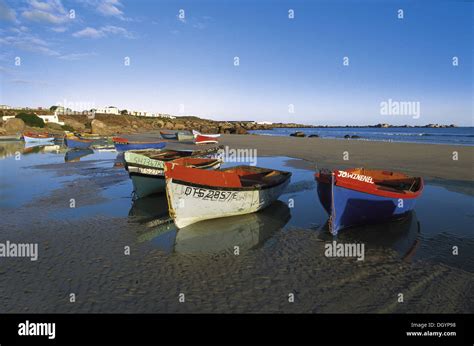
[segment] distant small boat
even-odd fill
[[[179,132],[178,131],[177,136],[178,141],[187,141],[192,142],[194,139],[194,135],[190,133]]]
[[[283,193],[291,178],[291,172],[248,166],[239,166],[213,171],[196,169],[167,162],[165,166],[166,189],[170,210],[170,215],[179,229],[203,220],[253,213],[270,205]]]
[[[118,142],[114,140],[114,144],[117,151],[139,150],[142,149],[162,149],[166,146],[167,142],[129,142],[131,141],[125,142]]]
[[[222,162],[220,159],[190,157],[183,157],[172,160],[164,158],[161,160],[162,167],[148,167],[141,165],[131,165],[128,160],[127,165],[127,169],[133,184],[136,197],[141,198],[153,194],[165,191],[164,162],[171,162],[175,165],[183,165],[200,169],[218,169]]]
[[[107,138],[98,134],[86,133],[79,133],[75,135],[82,139],[89,139],[94,140],[105,139]]]
[[[16,134],[18,135],[6,135],[0,136],[0,141],[17,141],[21,140],[22,135],[20,134]]]
[[[94,153],[95,152],[91,149],[74,149],[67,151],[65,155],[65,162],[75,162],[80,160],[81,158]]]
[[[192,130],[192,133],[195,139],[198,136],[204,136],[213,138],[217,138],[221,136],[221,134],[203,134],[195,130]]]
[[[170,140],[177,139],[177,133],[175,132],[168,132],[160,131],[160,134],[163,139],[168,139]]]
[[[199,135],[195,137],[195,144],[214,144],[218,143],[218,141],[216,137],[212,137],[201,135]]]
[[[23,136],[25,143],[47,143],[53,141],[54,141],[55,137],[46,133],[40,133],[40,134],[28,132],[23,134]]]
[[[121,137],[112,137],[112,142],[115,143],[128,143],[129,141],[128,139]]]
[[[88,148],[92,145],[93,141],[93,140],[82,139],[75,137],[64,137],[64,142],[67,147],[70,148],[84,149]]]
[[[419,177],[411,177],[402,173],[379,170],[372,170],[361,168],[330,171],[322,170],[314,176],[319,185],[317,189],[319,198],[323,206],[330,216],[329,227],[331,232],[334,236],[342,229],[353,226],[377,223],[406,216],[414,207],[417,199],[421,195],[423,188],[423,179]]]

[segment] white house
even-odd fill
[[[60,122],[57,114],[52,114],[50,115],[36,115],[39,117],[46,123],[55,123],[61,125],[61,126],[65,124],[64,122]]]
[[[262,122],[257,122],[258,125],[271,125],[274,123],[267,121],[260,121]]]
[[[120,113],[118,108],[113,106],[108,106],[110,107],[100,108],[95,110],[96,113],[108,114],[119,115]]]
[[[2,109],[6,110],[11,109],[11,107],[7,105],[0,105],[0,109]]]

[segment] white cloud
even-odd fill
[[[86,28],[74,33],[73,34],[74,37],[79,37],[96,38],[100,38],[105,36],[105,34],[99,30],[90,27],[86,27]]]
[[[81,59],[97,55],[96,53],[70,53],[72,54],[67,54],[57,57],[62,60],[73,61],[81,60]]]
[[[22,79],[13,79],[8,81],[8,82],[13,84],[30,85],[36,85],[47,86],[51,84],[45,81],[32,80]]]
[[[2,0],[0,0],[0,20],[10,21],[15,22],[17,21],[16,14],[16,12],[12,9]]]
[[[103,0],[105,1],[101,1],[101,2],[97,8],[98,11],[102,14],[106,16],[112,16],[119,17],[119,18],[123,17],[123,13],[118,7],[123,5],[117,0]]]
[[[92,7],[99,13],[104,16],[110,17],[114,17],[123,20],[131,20],[124,16],[124,12],[122,10],[123,4],[118,0],[86,0],[83,2]]]
[[[112,35],[119,35],[131,39],[136,37],[124,28],[110,25],[104,26],[97,29],[96,28],[88,27],[72,34],[74,37],[83,38],[94,38],[92,39],[103,38]]]
[[[67,28],[65,27],[61,27],[61,26],[59,27],[55,27],[51,28],[52,31],[60,33],[67,31]]]
[[[49,56],[58,56],[61,54],[49,46],[49,43],[36,36],[36,35],[20,31],[15,31],[16,35],[4,36],[0,38],[0,46],[10,46],[21,50],[38,53]]]
[[[62,24],[69,20],[67,13],[60,0],[47,0],[43,1],[33,0],[28,0],[29,7],[22,12],[22,16],[27,19],[32,21],[45,23],[56,24]]]

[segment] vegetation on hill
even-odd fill
[[[15,118],[18,118],[23,120],[27,126],[43,128],[45,127],[45,122],[41,118],[34,114],[21,112],[16,115]]]

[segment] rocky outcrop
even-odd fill
[[[305,132],[298,131],[296,132],[295,132],[291,134],[290,135],[290,136],[297,137],[305,137],[307,136],[303,133]]]
[[[79,131],[83,131],[85,128],[85,124],[82,123],[76,120],[67,118],[68,119],[64,119],[65,126],[66,125],[67,125],[73,128],[74,130]]]
[[[91,121],[91,127],[92,133],[102,135],[110,135],[114,134],[114,133],[113,129],[109,128],[105,123],[99,120],[95,119]]]
[[[15,118],[14,118],[7,120],[4,124],[4,128],[6,133],[10,134],[14,134],[22,132],[25,128],[25,122],[21,119]]]

